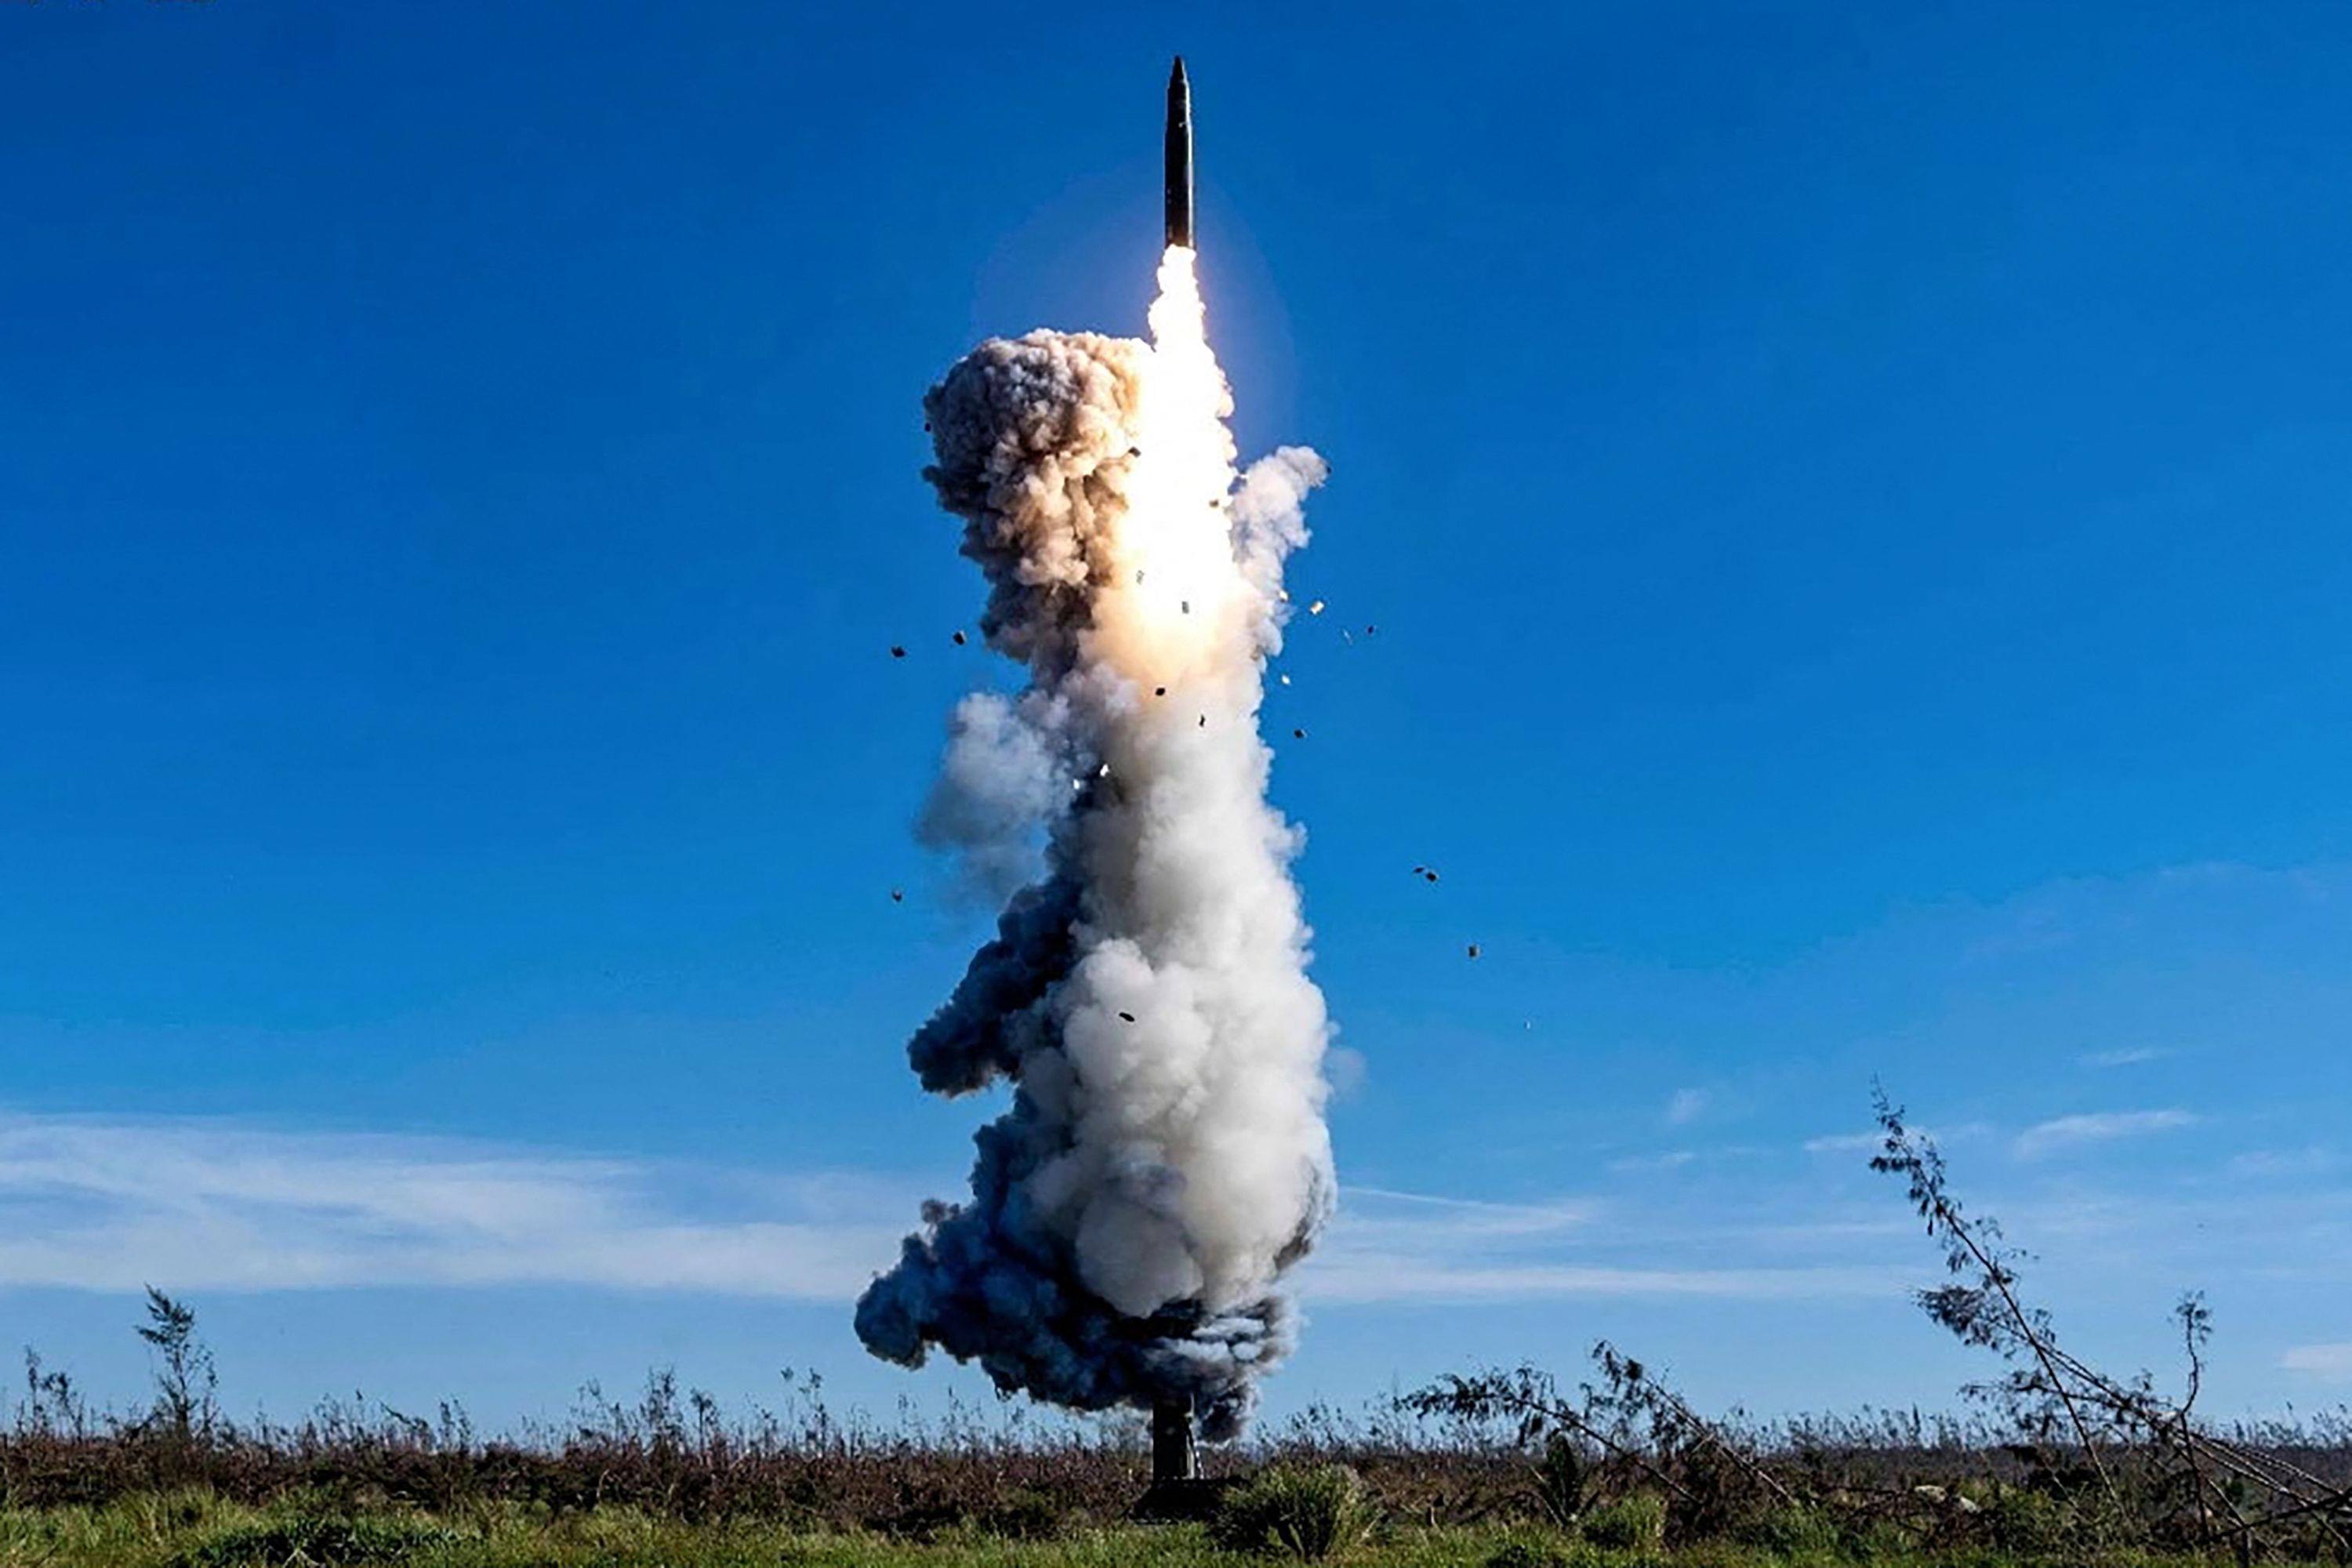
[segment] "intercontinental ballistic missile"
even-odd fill
[[[1189,84],[1181,55],[1174,59],[1168,86],[1164,144],[1165,246],[1194,248],[1193,165]]]

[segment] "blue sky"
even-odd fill
[[[1299,869],[1346,1059],[1334,1119],[1346,1215],[1303,1282],[1311,1331],[1270,1402],[1352,1401],[1475,1359],[1567,1361],[1608,1334],[1717,1405],[1943,1404],[1975,1368],[1904,1303],[1934,1258],[1857,1147],[1874,1074],[1944,1139],[1963,1192],[2004,1216],[2080,1351],[2123,1365],[2163,1360],[2172,1293],[2202,1286],[2219,1314],[2214,1404],[2266,1410],[2352,1394],[2352,640],[2350,338],[2352,16],[2338,7],[1736,5],[1097,10],[1026,21],[970,7],[325,4],[45,2],[0,14],[0,1342],[31,1342],[115,1397],[140,1385],[132,1292],[150,1279],[197,1302],[240,1410],[358,1387],[407,1407],[455,1393],[492,1420],[560,1410],[583,1378],[624,1384],[656,1362],[734,1399],[810,1365],[877,1412],[976,1383],[868,1362],[845,1309],[924,1194],[956,1189],[983,1105],[927,1100],[898,1053],[989,922],[910,839],[953,699],[1007,673],[947,639],[982,597],[920,480],[922,388],[976,337],[1041,324],[1137,331],[1158,247],[1158,90],[1172,49],[1193,67],[1207,289],[1245,454],[1305,440],[1333,462],[1294,584],[1333,605],[1285,655],[1276,796],[1310,834]]]

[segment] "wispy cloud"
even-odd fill
[[[1360,1228],[1377,1227],[1391,1237],[1423,1234],[1455,1238],[1484,1238],[1551,1236],[1588,1225],[1602,1211],[1595,1200],[1568,1197],[1520,1204],[1434,1194],[1371,1186],[1349,1185],[1344,1189],[1342,1206],[1350,1222]]]
[[[697,1212],[681,1199],[679,1173],[640,1163],[385,1135],[293,1132],[205,1121],[146,1121],[0,1115],[0,1285],[130,1289],[150,1281],[176,1289],[261,1290],[370,1286],[569,1284],[833,1300],[851,1298],[891,1251],[915,1206],[917,1186],[838,1174],[764,1181],[736,1192],[730,1215]]]
[[[175,1290],[260,1291],[375,1287],[556,1285],[848,1301],[893,1253],[925,1184],[915,1178],[855,1172],[790,1173],[717,1170],[439,1139],[279,1130],[228,1121],[0,1115],[0,1286],[132,1290],[150,1281]],[[1892,1289],[1885,1271],[1790,1258],[1785,1240],[1729,1256],[1719,1239],[1677,1266],[1684,1249],[1588,1237],[1606,1206],[1582,1196],[1514,1203],[1372,1187],[1349,1187],[1335,1228],[1301,1282],[1316,1300],[1338,1303],[1446,1300],[1471,1302],[1610,1296],[1793,1297]]]
[[[1565,1198],[1515,1205],[1352,1186],[1345,1191],[1340,1216],[1301,1273],[1300,1286],[1311,1302],[1351,1305],[1392,1302],[1495,1303],[1632,1296],[1780,1299],[1896,1293],[1911,1279],[1906,1271],[1819,1255],[1820,1234],[1791,1237],[1765,1226],[1748,1236],[1659,1237],[1651,1220],[1617,1214],[1591,1198]]]
[[[1643,1268],[1568,1265],[1460,1266],[1439,1268],[1402,1267],[1406,1260],[1336,1249],[1308,1265],[1307,1276],[1314,1300],[1345,1304],[1413,1301],[1489,1302],[1620,1297],[1663,1297],[1766,1300],[1890,1295],[1902,1289],[1912,1278],[1889,1268],[1864,1266],[1796,1268]]]
[[[1627,1156],[1610,1161],[1607,1168],[1614,1173],[1633,1173],[1679,1169],[1696,1163],[1701,1157],[1696,1150],[1673,1150],[1647,1155]]]
[[[2352,1342],[2305,1344],[2288,1349],[2280,1359],[2282,1369],[2309,1375],[2325,1382],[2352,1382]]]
[[[383,1287],[564,1286],[847,1302],[893,1253],[925,1192],[944,1184],[907,1172],[725,1169],[445,1139],[284,1130],[228,1121],[0,1115],[0,1286],[133,1290],[147,1281],[175,1290],[223,1292]],[[1636,1181],[1605,1196],[1557,1194],[1516,1201],[1362,1185],[1343,1190],[1339,1219],[1298,1280],[1309,1304],[1507,1303],[1611,1298],[1823,1299],[1898,1294],[1928,1266],[1896,1238],[1908,1226],[1874,1209],[1818,1204],[1801,1188],[1731,1191],[1702,1226]],[[2186,1257],[2245,1245],[2239,1199],[2206,1216],[2179,1196],[2153,1214],[2143,1193],[2101,1206],[2095,1193],[2018,1213],[2021,1233],[2066,1237],[2096,1256],[2136,1254],[2158,1236]],[[2264,1207],[2267,1256],[2340,1257],[2352,1194],[2312,1192]],[[2030,1131],[2044,1147],[2183,1125],[2181,1112],[2125,1112],[2060,1120]],[[2325,1346],[2297,1352],[2296,1370],[2328,1373]]]
[[[1883,1130],[1874,1130],[1821,1135],[1806,1140],[1801,1146],[1804,1152],[1845,1154],[1877,1152],[1883,1148],[1885,1135]],[[1930,1127],[1914,1123],[1906,1123],[1913,1137],[1927,1139],[1940,1144],[1952,1144],[1980,1139],[1995,1131],[1988,1122],[1973,1121],[1955,1125]]]
[[[1802,1145],[1803,1151],[1810,1153],[1853,1153],[1876,1151],[1882,1147],[1885,1137],[1884,1131],[1868,1131],[1822,1135],[1806,1140]]]
[[[2139,1065],[2170,1057],[2174,1053],[2168,1049],[2148,1047],[2138,1047],[2111,1049],[2086,1054],[2078,1058],[2082,1066],[2107,1069]]]
[[[1668,1126],[1685,1126],[1697,1120],[1708,1108],[1710,1098],[1706,1090],[1697,1088],[1678,1089],[1669,1099],[1663,1117]]]
[[[2314,1145],[2292,1150],[2256,1150],[2240,1153],[2230,1160],[2226,1168],[2230,1175],[2251,1179],[2307,1178],[2329,1174],[2344,1163],[2343,1156],[2332,1149]]]
[[[2020,1158],[2033,1159],[2076,1146],[2176,1131],[2193,1125],[2198,1119],[2191,1113],[2179,1109],[2083,1113],[2059,1117],[2033,1125],[2018,1135],[2012,1148]]]

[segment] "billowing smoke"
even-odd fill
[[[1009,1079],[1011,1109],[979,1132],[969,1200],[926,1205],[922,1229],[857,1303],[856,1331],[876,1355],[918,1366],[932,1346],[982,1366],[1000,1387],[1087,1411],[1189,1399],[1212,1440],[1236,1433],[1255,1401],[1255,1380],[1291,1348],[1296,1315],[1278,1281],[1312,1245],[1335,1196],[1321,1067],[1329,1028],[1321,994],[1306,975],[1308,934],[1287,868],[1300,837],[1265,800],[1271,755],[1257,733],[1263,666],[1281,647],[1284,557],[1306,540],[1299,504],[1327,469],[1312,450],[1286,447],[1236,475],[1226,383],[1209,347],[1189,248],[1165,253],[1149,342],[1046,331],[982,343],[926,396],[937,461],[926,472],[991,584],[982,628],[990,647],[1026,666],[1029,685],[1016,698],[971,697],[955,712],[944,773],[921,824],[926,840],[955,848],[984,882],[1043,862],[1043,874],[1017,889],[948,1002],[912,1037],[908,1058],[927,1089],[959,1095]]]

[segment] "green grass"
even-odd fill
[[[611,1508],[552,1518],[510,1503],[460,1509],[436,1516],[387,1510],[348,1513],[299,1500],[258,1510],[196,1491],[135,1495],[101,1507],[0,1510],[0,1568],[1262,1568],[1286,1560],[1277,1545],[1267,1556],[1219,1550],[1199,1527],[1078,1526],[1045,1541],[950,1531],[919,1543],[879,1536],[805,1533],[780,1524],[737,1522],[696,1524]],[[1857,1561],[1800,1531],[1785,1542],[1712,1542],[1674,1552],[1603,1530],[1610,1545],[1567,1532],[1529,1528],[1431,1529],[1386,1525],[1339,1544],[1329,1562],[1366,1568],[1856,1568]],[[1896,1552],[1861,1560],[1873,1568],[2058,1568],[2059,1559],[1978,1552],[1939,1559]],[[2189,1568],[2189,1561],[2125,1556],[2084,1568]]]

